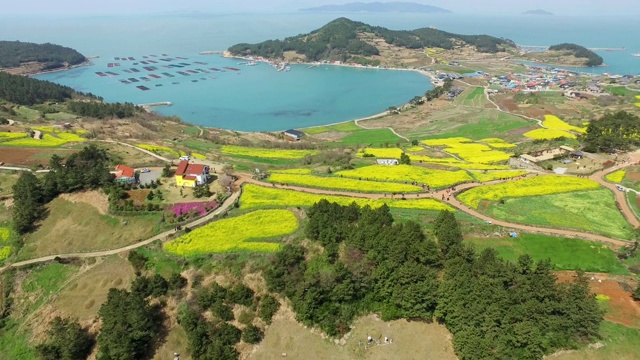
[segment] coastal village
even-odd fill
[[[340,359],[481,358],[634,359],[640,334],[640,139],[640,74],[596,74],[528,61],[529,50],[496,38],[500,52],[484,52],[460,39],[435,39],[452,49],[433,47],[406,48],[366,32],[352,37],[361,50],[376,45],[380,52],[367,58],[342,54],[347,60],[304,61],[301,53],[272,57],[237,55],[229,51],[204,51],[193,57],[165,53],[112,57],[86,70],[103,85],[147,95],[163,86],[188,91],[186,84],[208,85],[224,77],[247,77],[269,65],[281,76],[333,66],[416,72],[428,77],[433,85],[402,104],[379,104],[381,114],[302,128],[294,122],[279,131],[246,132],[196,124],[153,112],[155,106],[175,106],[172,98],[146,104],[106,103],[96,96],[32,78],[0,73],[0,83],[13,91],[0,91],[0,351],[16,359],[61,358],[70,347],[84,354],[79,358],[228,359]]]

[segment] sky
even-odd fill
[[[170,12],[243,13],[294,12],[301,8],[332,4],[341,4],[354,2],[358,0],[119,0],[98,1],[76,0],[3,0],[2,11],[3,15],[27,15],[31,14],[52,15],[105,14],[104,15],[157,13]],[[524,11],[538,8],[547,10],[559,15],[623,15],[640,14],[640,0],[549,0],[524,1],[502,0],[459,0],[455,1],[445,0],[402,0],[443,7],[460,14],[518,14]],[[359,0],[365,2],[376,0]]]

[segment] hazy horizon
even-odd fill
[[[302,8],[333,4],[343,4],[357,2],[357,0],[246,0],[242,1],[230,0],[218,0],[214,3],[206,0],[183,0],[179,2],[164,0],[138,0],[134,1],[116,0],[95,3],[76,0],[59,0],[55,2],[40,0],[33,0],[28,2],[14,2],[3,5],[3,15],[101,15],[154,14],[172,12],[187,13],[198,12],[210,14],[249,13],[272,13],[295,12]],[[543,9],[562,16],[640,15],[640,3],[629,0],[611,0],[604,2],[600,0],[565,0],[561,2],[554,0],[539,0],[535,2],[522,2],[515,3],[509,0],[485,0],[481,2],[469,0],[461,0],[454,2],[443,0],[402,0],[408,2],[413,2],[441,7],[460,14],[503,15],[515,15],[531,9]],[[361,2],[375,2],[366,0]]]

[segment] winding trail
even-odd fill
[[[449,192],[445,189],[429,193],[415,194],[405,194],[404,199],[422,199],[427,198],[440,199],[451,199],[443,202],[465,213],[489,223],[510,229],[518,230],[530,233],[536,233],[588,240],[608,244],[615,248],[630,245],[630,241],[611,238],[601,235],[571,230],[548,228],[544,227],[513,223],[492,218],[482,214],[470,208],[456,199],[455,195],[465,190],[480,186],[496,184],[512,181],[519,181],[515,179],[509,179],[480,183],[469,183],[457,185],[455,191]],[[7,269],[50,261],[60,258],[90,258],[107,256],[117,254],[144,246],[158,240],[163,241],[168,241],[171,235],[175,234],[175,230],[169,230],[145,240],[118,249],[81,253],[74,253],[51,255],[12,263],[0,268],[0,273]],[[603,179],[604,175],[622,168],[636,164],[640,161],[640,150],[627,154],[628,159],[610,168],[592,174],[589,178],[614,192],[620,210],[630,224],[637,228],[640,223],[627,203],[623,192],[617,190],[614,184],[609,183]],[[331,195],[357,198],[376,199],[390,198],[383,194],[374,194],[301,187],[293,185],[280,185],[257,180],[252,178],[250,174],[236,173],[237,179],[235,185],[239,186],[246,183],[254,184],[263,187],[284,189],[319,195]],[[205,224],[212,220],[215,216],[227,211],[240,197],[242,191],[237,191],[225,200],[221,206],[213,212],[183,226],[188,227],[193,227]],[[102,141],[128,146],[154,157],[167,162],[173,161],[146,150],[129,144],[108,140]],[[403,198],[399,194],[395,198]]]
[[[358,126],[362,128],[368,130],[372,130],[379,129],[381,128],[369,128],[359,123],[361,121],[371,120],[385,116],[389,114],[389,111],[385,111],[385,112],[375,115],[368,117],[358,119],[354,120],[354,123]],[[388,129],[395,135],[407,141],[411,141],[408,138],[398,133],[391,127],[385,127]]]
[[[73,253],[52,255],[21,261],[6,265],[0,269],[0,273],[9,268],[14,268],[39,263],[55,260],[57,258],[90,258],[107,256],[117,254],[144,246],[158,240],[165,241],[169,240],[170,235],[175,234],[176,230],[169,230],[150,238],[121,248],[103,251],[80,253]],[[182,226],[191,228],[205,224],[212,220],[215,216],[227,211],[239,197],[242,192],[236,192],[226,199],[220,207],[211,213],[190,223],[184,225]]]
[[[602,235],[571,230],[549,228],[538,226],[533,226],[508,222],[495,219],[482,214],[470,208],[456,199],[455,194],[475,187],[496,184],[511,181],[519,181],[511,179],[509,180],[499,180],[483,183],[467,183],[456,186],[456,191],[448,194],[446,189],[430,193],[416,194],[405,194],[404,199],[418,199],[431,198],[441,200],[444,194],[445,200],[448,196],[453,195],[452,200],[443,202],[461,211],[484,221],[507,228],[519,230],[532,233],[538,233],[552,235],[557,235],[570,238],[576,238],[610,244],[616,247],[625,246],[631,243],[628,241],[610,238]],[[381,199],[385,198],[384,194],[375,194],[351,192],[322,189],[308,188],[291,185],[275,185],[276,188],[285,189],[314,194],[325,195],[331,195],[357,198],[376,199]],[[245,175],[241,175],[237,183],[249,183],[265,187],[273,188],[275,184],[265,182],[250,178]],[[396,195],[396,198],[400,199],[401,195]]]

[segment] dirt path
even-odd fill
[[[363,121],[375,119],[389,114],[389,111],[385,111],[385,112],[375,115],[368,117],[362,118],[355,120],[354,121],[355,124],[360,127],[367,130],[380,129],[378,128],[369,128],[359,123],[361,121]],[[395,135],[407,141],[411,141],[408,138],[398,133],[391,127],[385,127],[388,129]]]
[[[0,268],[0,273],[9,268],[21,267],[27,265],[51,261],[57,258],[92,258],[113,255],[138,248],[149,244],[157,240],[166,241],[170,235],[174,234],[176,230],[169,230],[143,241],[120,248],[111,250],[85,253],[75,253],[52,255],[13,263]],[[184,227],[192,227],[204,224],[210,221],[216,216],[226,211],[239,197],[241,193],[237,192],[231,195],[217,210],[203,217],[184,225]]]
[[[527,232],[561,236],[571,238],[579,238],[587,240],[611,244],[616,247],[625,246],[631,242],[610,238],[600,235],[570,230],[566,230],[512,223],[495,219],[482,214],[461,203],[455,198],[455,194],[474,187],[488,185],[497,184],[514,180],[498,180],[485,183],[469,183],[456,186],[456,190],[450,201],[443,201],[447,204],[455,208],[472,216],[485,221],[489,221],[493,224],[503,227]],[[343,196],[349,197],[373,199],[380,199],[385,198],[385,194],[371,194],[307,188],[290,185],[276,185],[275,187],[278,188],[291,190],[315,194]],[[431,198],[440,200],[444,197],[446,200],[448,195],[447,190],[442,190],[429,194],[405,194],[404,199],[418,199]],[[250,178],[245,175],[241,175],[238,183],[250,183],[261,186],[268,187],[274,187],[272,183],[267,183]],[[399,194],[395,198],[402,198]]]

